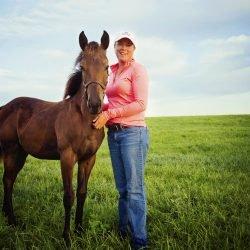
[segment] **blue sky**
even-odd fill
[[[113,47],[113,38],[120,31],[128,30],[135,33],[138,43],[134,58],[147,67],[150,79],[150,92],[147,116],[227,114],[250,114],[250,2],[246,0],[212,0],[208,1],[198,0],[167,0],[151,1],[134,0],[120,1],[116,0],[78,1],[27,1],[15,0],[0,1],[0,106],[14,98],[20,96],[30,96],[52,101],[60,101],[62,97],[67,79],[73,68],[74,61],[80,50],[78,42],[78,34],[84,30],[89,40],[100,41],[103,30],[107,31],[111,38],[111,45],[108,50],[110,64],[115,62]]]

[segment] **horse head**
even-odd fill
[[[96,42],[92,42],[88,43],[88,40],[83,31],[79,34],[79,43],[82,50],[81,55],[81,59],[79,63],[81,69],[82,75],[82,83],[85,88],[85,95],[88,109],[91,114],[97,114],[101,112],[102,102],[103,104],[104,92],[106,87],[108,76],[108,60],[106,55],[106,51],[109,45],[109,37],[108,32],[104,31],[102,36],[100,45]]]

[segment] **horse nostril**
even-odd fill
[[[91,114],[96,114],[100,113],[102,104],[102,101],[98,98],[88,98],[87,102],[87,106]]]
[[[90,109],[90,113],[92,114],[96,114],[100,113],[101,109],[100,106],[93,106],[95,107],[91,106]]]

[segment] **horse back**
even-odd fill
[[[26,97],[19,97],[14,99],[5,105],[0,108],[0,141],[2,144],[7,143],[15,143],[15,141],[18,141],[18,134],[21,129],[25,127],[28,122],[33,115],[54,105],[56,103],[44,101],[39,99]]]

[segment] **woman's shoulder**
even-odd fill
[[[147,74],[147,70],[146,70],[145,66],[140,63],[136,61],[133,61],[131,65],[133,73],[138,74]]]

